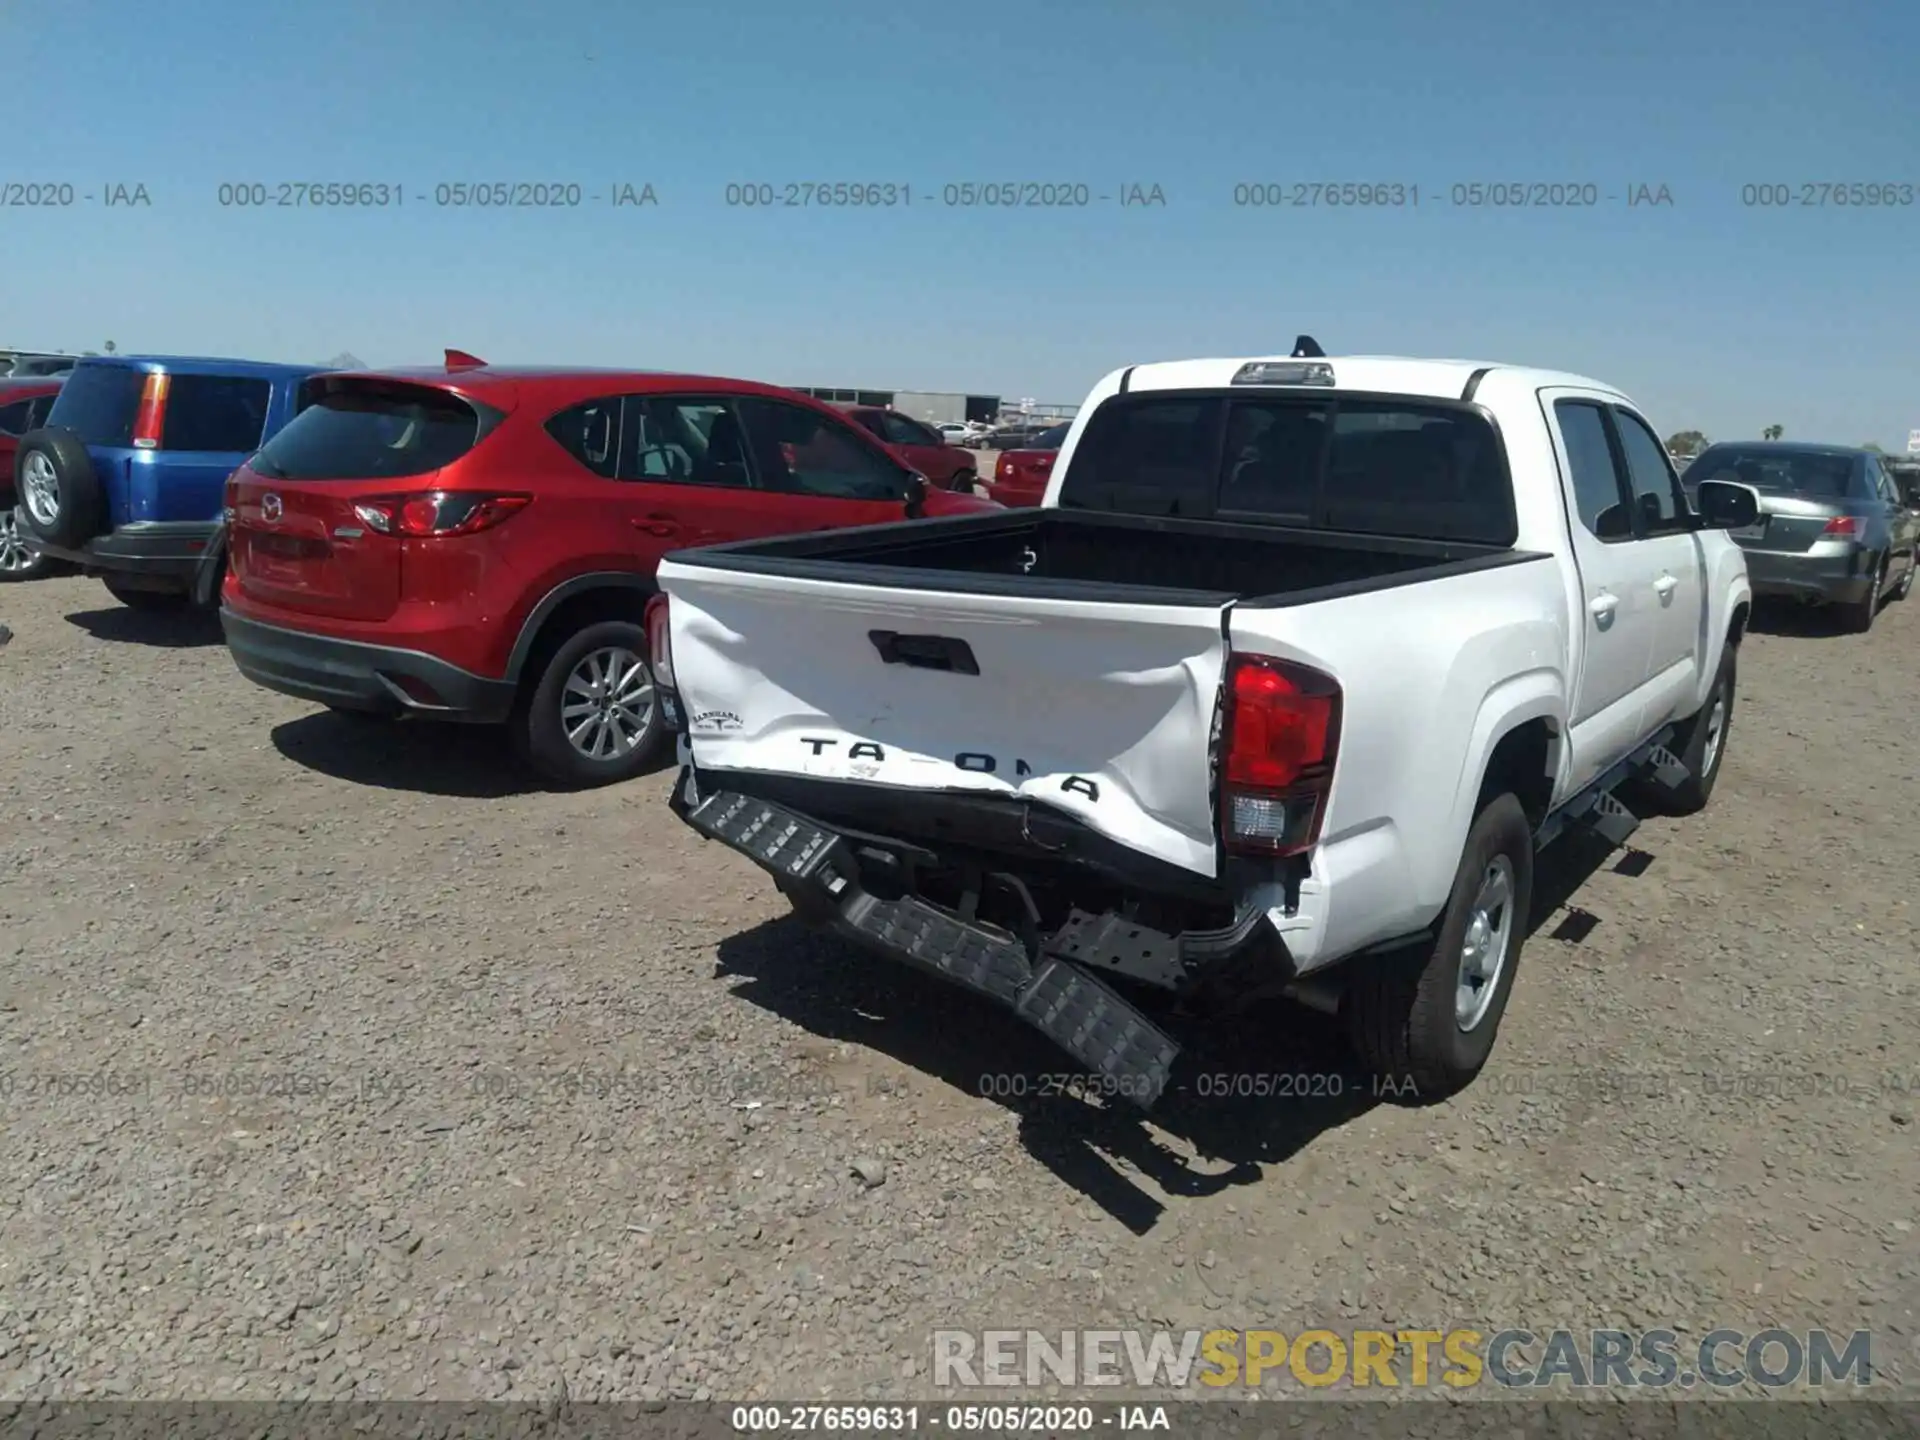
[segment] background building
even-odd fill
[[[999,396],[834,387],[797,386],[793,388],[823,401],[891,408],[910,418],[931,424],[992,421],[1000,412],[1003,402]]]

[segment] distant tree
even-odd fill
[[[1784,434],[1784,427],[1778,424],[1767,426],[1763,432],[1763,438],[1769,441],[1779,440]]]
[[[109,340],[104,343],[104,350],[106,354],[110,356],[115,354],[117,350],[116,342]]]
[[[1863,443],[1861,448],[1876,454],[1881,454],[1885,453],[1882,447],[1875,442],[1869,441]]]
[[[1665,442],[1666,447],[1671,454],[1696,454],[1707,447],[1711,441],[1702,433],[1696,430],[1685,430],[1671,435]]]
[[[350,352],[341,352],[324,363],[324,368],[336,371],[345,371],[362,370],[367,368],[364,362]]]
[[[82,351],[83,358],[97,357],[99,352],[91,350]]]

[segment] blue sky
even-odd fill
[[[1920,412],[1920,6],[1875,3],[1561,6],[1535,3],[1102,3],[828,6],[737,0],[729,4],[343,0],[330,4],[0,0],[0,49],[13,76],[55,76],[70,109],[38,104],[14,116],[0,182],[147,186],[149,207],[0,208],[0,345],[215,352],[314,361],[348,349],[373,365],[431,360],[450,344],[495,360],[701,369],[783,382],[961,390],[1073,402],[1107,369],[1147,359],[1284,350],[1302,330],[1339,351],[1471,356],[1592,372],[1634,393],[1660,428],[1739,437],[1780,422],[1790,436],[1902,447]],[[946,206],[943,186],[998,181],[1161,187],[1165,206],[1036,210]],[[222,182],[381,182],[405,190],[400,207],[355,213],[221,207]],[[1236,208],[1235,184],[1261,181],[1417,184],[1421,205],[1362,210]],[[913,187],[907,208],[746,210],[725,203],[728,183],[879,182]],[[1748,208],[1742,184],[1906,183],[1911,203],[1891,208]],[[436,207],[438,185],[498,179],[581,185],[581,208],[501,211]],[[1597,208],[1476,209],[1448,204],[1452,185],[1478,181],[1593,184]],[[617,184],[653,185],[657,206],[613,209],[604,197]],[[1626,206],[1640,184],[1669,187],[1671,206]]]

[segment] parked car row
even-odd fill
[[[62,375],[74,368],[79,356],[13,351],[0,351],[0,378],[29,379]]]
[[[1833,601],[1863,630],[1882,600],[1911,592],[1920,522],[1889,466],[1866,452],[1783,444],[1711,447],[1681,477],[1631,399],[1582,376],[1461,362],[1330,358],[1304,336],[1292,357],[1134,365],[1105,378],[1076,417],[1002,452],[983,497],[968,453],[917,422],[745,380],[665,373],[504,368],[452,350],[440,366],[345,372],[189,357],[85,358],[64,381],[11,391],[16,551],[81,567],[141,609],[215,605],[236,668],[258,685],[357,717],[505,725],[523,758],[555,784],[584,787],[631,777],[678,744],[671,808],[698,833],[755,860],[810,922],[998,1001],[1128,1101],[1151,1106],[1178,1051],[1135,998],[1167,991],[1201,1013],[1280,993],[1338,1015],[1364,1061],[1403,1093],[1445,1094],[1471,1081],[1490,1053],[1520,958],[1537,850],[1571,829],[1623,844],[1648,806],[1687,814],[1707,805],[1724,759],[1750,606],[1767,589]]]

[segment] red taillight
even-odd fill
[[[668,599],[665,595],[657,595],[650,600],[645,611],[645,625],[654,679],[658,686],[669,689],[674,688],[674,681],[671,650]]]
[[[530,504],[532,495],[518,494],[437,491],[413,496],[371,499],[354,504],[355,513],[364,525],[378,533],[406,538],[444,538],[471,534],[497,526]]]
[[[1337,751],[1341,698],[1337,682],[1315,670],[1265,657],[1237,656],[1231,661],[1226,688],[1221,795],[1223,839],[1231,851],[1269,855],[1291,855],[1309,849],[1317,840]]]
[[[1865,522],[1861,517],[1841,516],[1829,519],[1822,533],[1822,538],[1864,538]]]
[[[131,440],[133,447],[143,449],[158,449],[163,437],[164,413],[169,384],[168,374],[150,371],[145,378],[136,413]]]
[[[999,457],[996,468],[996,480],[1005,480],[1012,477],[1015,469],[1011,453],[1003,452]]]

